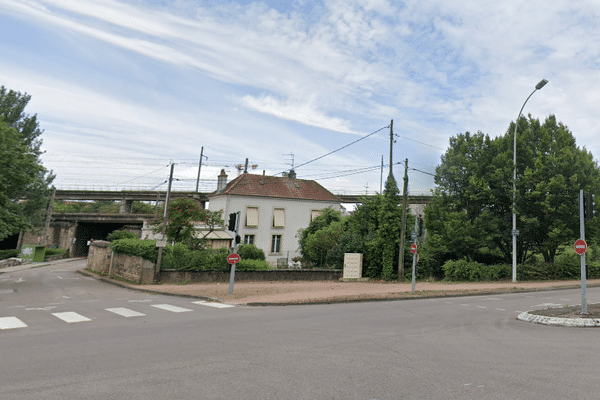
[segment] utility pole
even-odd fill
[[[408,158],[405,161],[404,185],[403,192],[403,201],[402,218],[402,222],[400,244],[400,249],[398,269],[399,273],[399,280],[403,280],[404,266],[404,253],[405,241],[406,225],[406,221],[408,201],[408,173]]]
[[[199,190],[199,182],[201,170],[202,162],[204,156],[203,155],[203,147],[201,147],[201,151],[199,163],[198,173],[196,187],[196,192],[200,191]],[[207,156],[206,158],[208,158]]]
[[[393,146],[393,120],[392,118],[390,125],[390,147],[389,166],[389,176],[392,176],[392,170],[393,164],[392,160]]]
[[[173,179],[174,163],[171,163],[170,175],[168,185],[165,201],[163,215],[163,221],[161,229],[161,240],[165,240],[164,238],[166,231],[168,208],[172,182]],[[158,279],[160,271],[162,259],[163,247],[159,247],[158,252],[155,279],[156,280]]]
[[[382,181],[384,164],[383,155],[381,157],[381,166],[380,183],[380,192],[378,193],[382,194],[383,189],[382,188]]]
[[[55,197],[56,188],[53,189],[48,205],[46,215],[43,232],[42,240],[42,244],[46,246],[49,244],[50,238],[50,223],[52,218],[53,208]]]

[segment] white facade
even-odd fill
[[[210,198],[209,207],[211,211],[223,210],[223,218],[227,224],[229,213],[240,212],[238,233],[241,237],[241,243],[251,243],[264,251],[267,260],[271,265],[276,266],[278,259],[287,259],[288,266],[293,257],[300,256],[299,250],[298,231],[308,227],[312,219],[324,209],[330,207],[338,211],[343,211],[340,202],[299,199],[221,194],[217,194]]]

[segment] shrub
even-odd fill
[[[111,242],[110,247],[113,252],[121,254],[127,254],[137,256],[146,259],[155,263],[157,262],[158,250],[155,240],[126,239],[119,239]],[[170,250],[170,246],[167,246],[163,251],[163,258]]]
[[[169,247],[170,251],[163,252],[162,268],[167,269],[185,269],[189,263],[191,258],[191,251],[184,244],[180,243],[176,243],[175,245]]]
[[[119,231],[115,231],[108,235],[107,240],[110,241],[118,240],[123,239],[139,239],[138,235],[132,232],[123,230],[117,230]]]
[[[482,267],[485,265],[472,261],[467,261],[465,258],[460,260],[448,260],[443,266],[445,278],[454,281],[477,281],[482,279]]]
[[[54,248],[46,248],[45,253],[45,257],[57,255],[62,255],[66,254],[67,250],[66,249]]]
[[[267,260],[263,250],[258,248],[254,245],[250,244],[244,244],[239,246],[237,252],[242,260]]]
[[[243,259],[238,263],[236,265],[236,270],[246,271],[263,270],[267,270],[272,269],[268,263],[264,260]]]
[[[9,258],[18,257],[19,253],[20,253],[18,249],[12,249],[10,250],[0,250],[0,260],[8,259]]]

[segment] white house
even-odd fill
[[[253,244],[264,251],[267,262],[273,265],[284,260],[289,264],[292,258],[300,255],[297,235],[299,230],[308,227],[311,221],[325,209],[330,207],[338,211],[342,210],[340,199],[316,182],[311,180],[296,179],[293,170],[288,176],[278,177],[244,173],[227,184],[227,176],[223,169],[219,175],[217,191],[209,195],[209,210],[214,211],[223,210],[223,218],[226,222],[230,213],[240,212],[240,219],[238,231],[243,243]]]

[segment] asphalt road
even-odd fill
[[[78,261],[0,275],[0,399],[414,399],[597,399],[599,331],[593,328],[570,328],[542,326],[515,320],[519,312],[554,305],[579,304],[581,291],[575,290],[403,301],[256,308],[243,306],[215,308],[191,299],[147,294],[113,286],[75,273]],[[588,302],[600,302],[600,289],[588,288]]]

